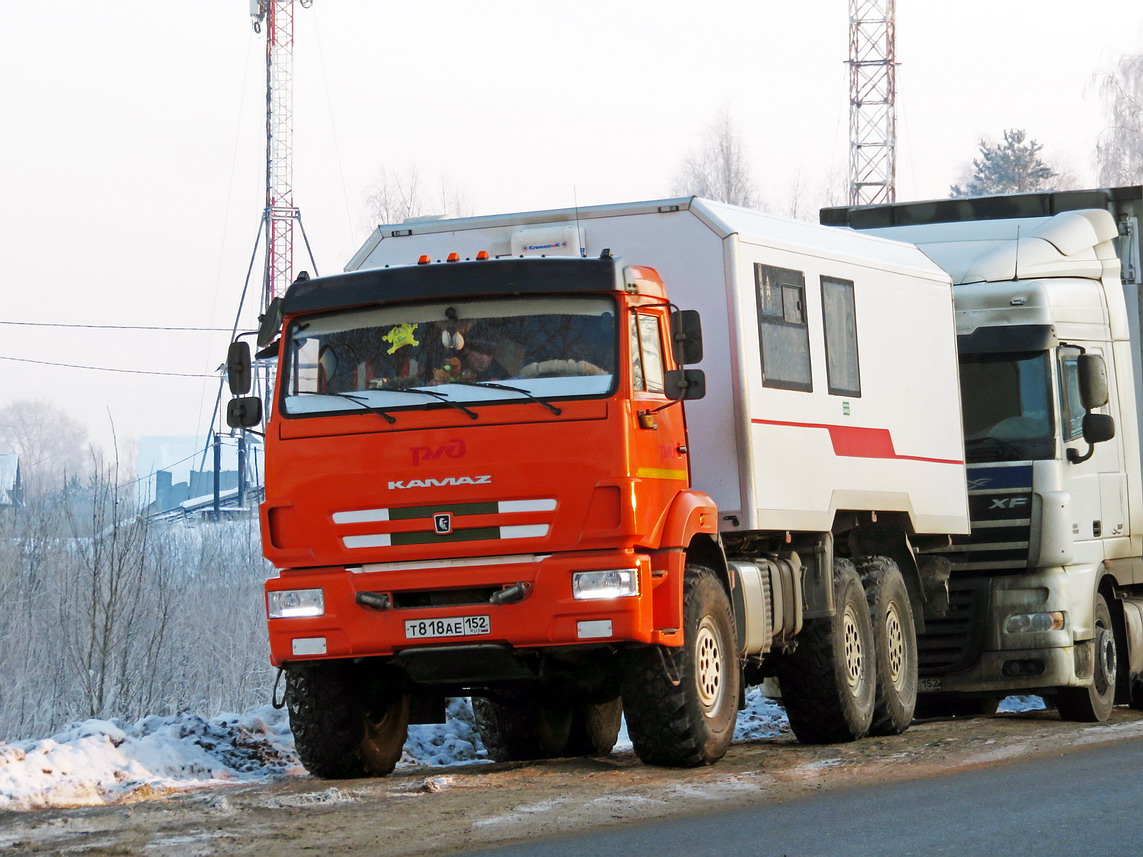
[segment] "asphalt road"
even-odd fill
[[[1115,857],[1143,856],[1143,741],[1130,741],[1051,757],[882,786],[838,790],[803,799],[757,805],[749,808],[628,826],[607,831],[466,853],[502,857],[613,857],[617,855],[653,855],[657,857],[771,857],[893,857],[943,855],[962,857]]]

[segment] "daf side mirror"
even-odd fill
[[[672,351],[676,362],[680,364],[692,364],[700,362],[703,358],[703,347],[700,314],[694,310],[681,310],[670,313],[670,325],[672,344]]]
[[[1080,397],[1083,408],[1088,411],[1101,407],[1107,404],[1109,396],[1106,366],[1103,357],[1097,354],[1084,353],[1077,356],[1077,369]]]
[[[242,341],[235,341],[229,346],[226,365],[227,375],[230,390],[233,395],[240,396],[247,394],[250,390],[252,378],[251,359],[249,344]]]
[[[701,399],[706,395],[704,371],[696,369],[679,369],[667,371],[664,377],[664,394],[669,398],[676,401]]]
[[[1114,419],[1111,415],[1096,413],[1088,413],[1083,416],[1082,435],[1085,442],[1093,445],[1111,440],[1115,435],[1115,424]]]
[[[227,407],[226,419],[228,427],[235,428],[250,428],[259,424],[262,420],[262,400],[256,396],[249,396],[230,400]]]

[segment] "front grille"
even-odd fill
[[[951,546],[925,552],[943,555],[952,565],[954,575],[958,572],[1000,571],[1026,569],[1029,564],[1033,494],[1032,489],[1032,467],[1026,465],[1006,467],[970,467],[968,474],[968,493],[971,534],[953,536]]]
[[[919,672],[920,676],[936,676],[968,669],[978,661],[983,646],[988,614],[990,585],[988,579],[978,578],[957,579],[955,572],[949,582],[949,610],[944,618],[926,618],[926,632],[918,637]]]
[[[549,535],[557,506],[554,497],[522,500],[443,502],[426,505],[341,510],[331,514],[331,523],[343,546],[351,550],[425,545],[434,546],[452,542],[493,542],[545,538]]]
[[[408,609],[433,607],[480,605],[487,605],[494,594],[503,590],[502,586],[413,591],[395,591],[392,595],[394,609]]]

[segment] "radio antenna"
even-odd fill
[[[577,188],[573,184],[573,206],[575,214],[575,220],[576,234],[581,244],[579,248],[581,258],[586,258],[586,248],[582,233],[580,229],[580,224],[578,204]]]

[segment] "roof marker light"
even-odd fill
[[[448,256],[446,260],[448,262],[455,262],[459,261],[459,254],[456,252],[451,252]]]
[[[476,258],[477,261],[481,261],[489,259],[489,254],[487,250],[482,250],[477,253]]]
[[[427,255],[421,255],[418,260],[417,265],[425,265],[430,263],[430,257]]]

